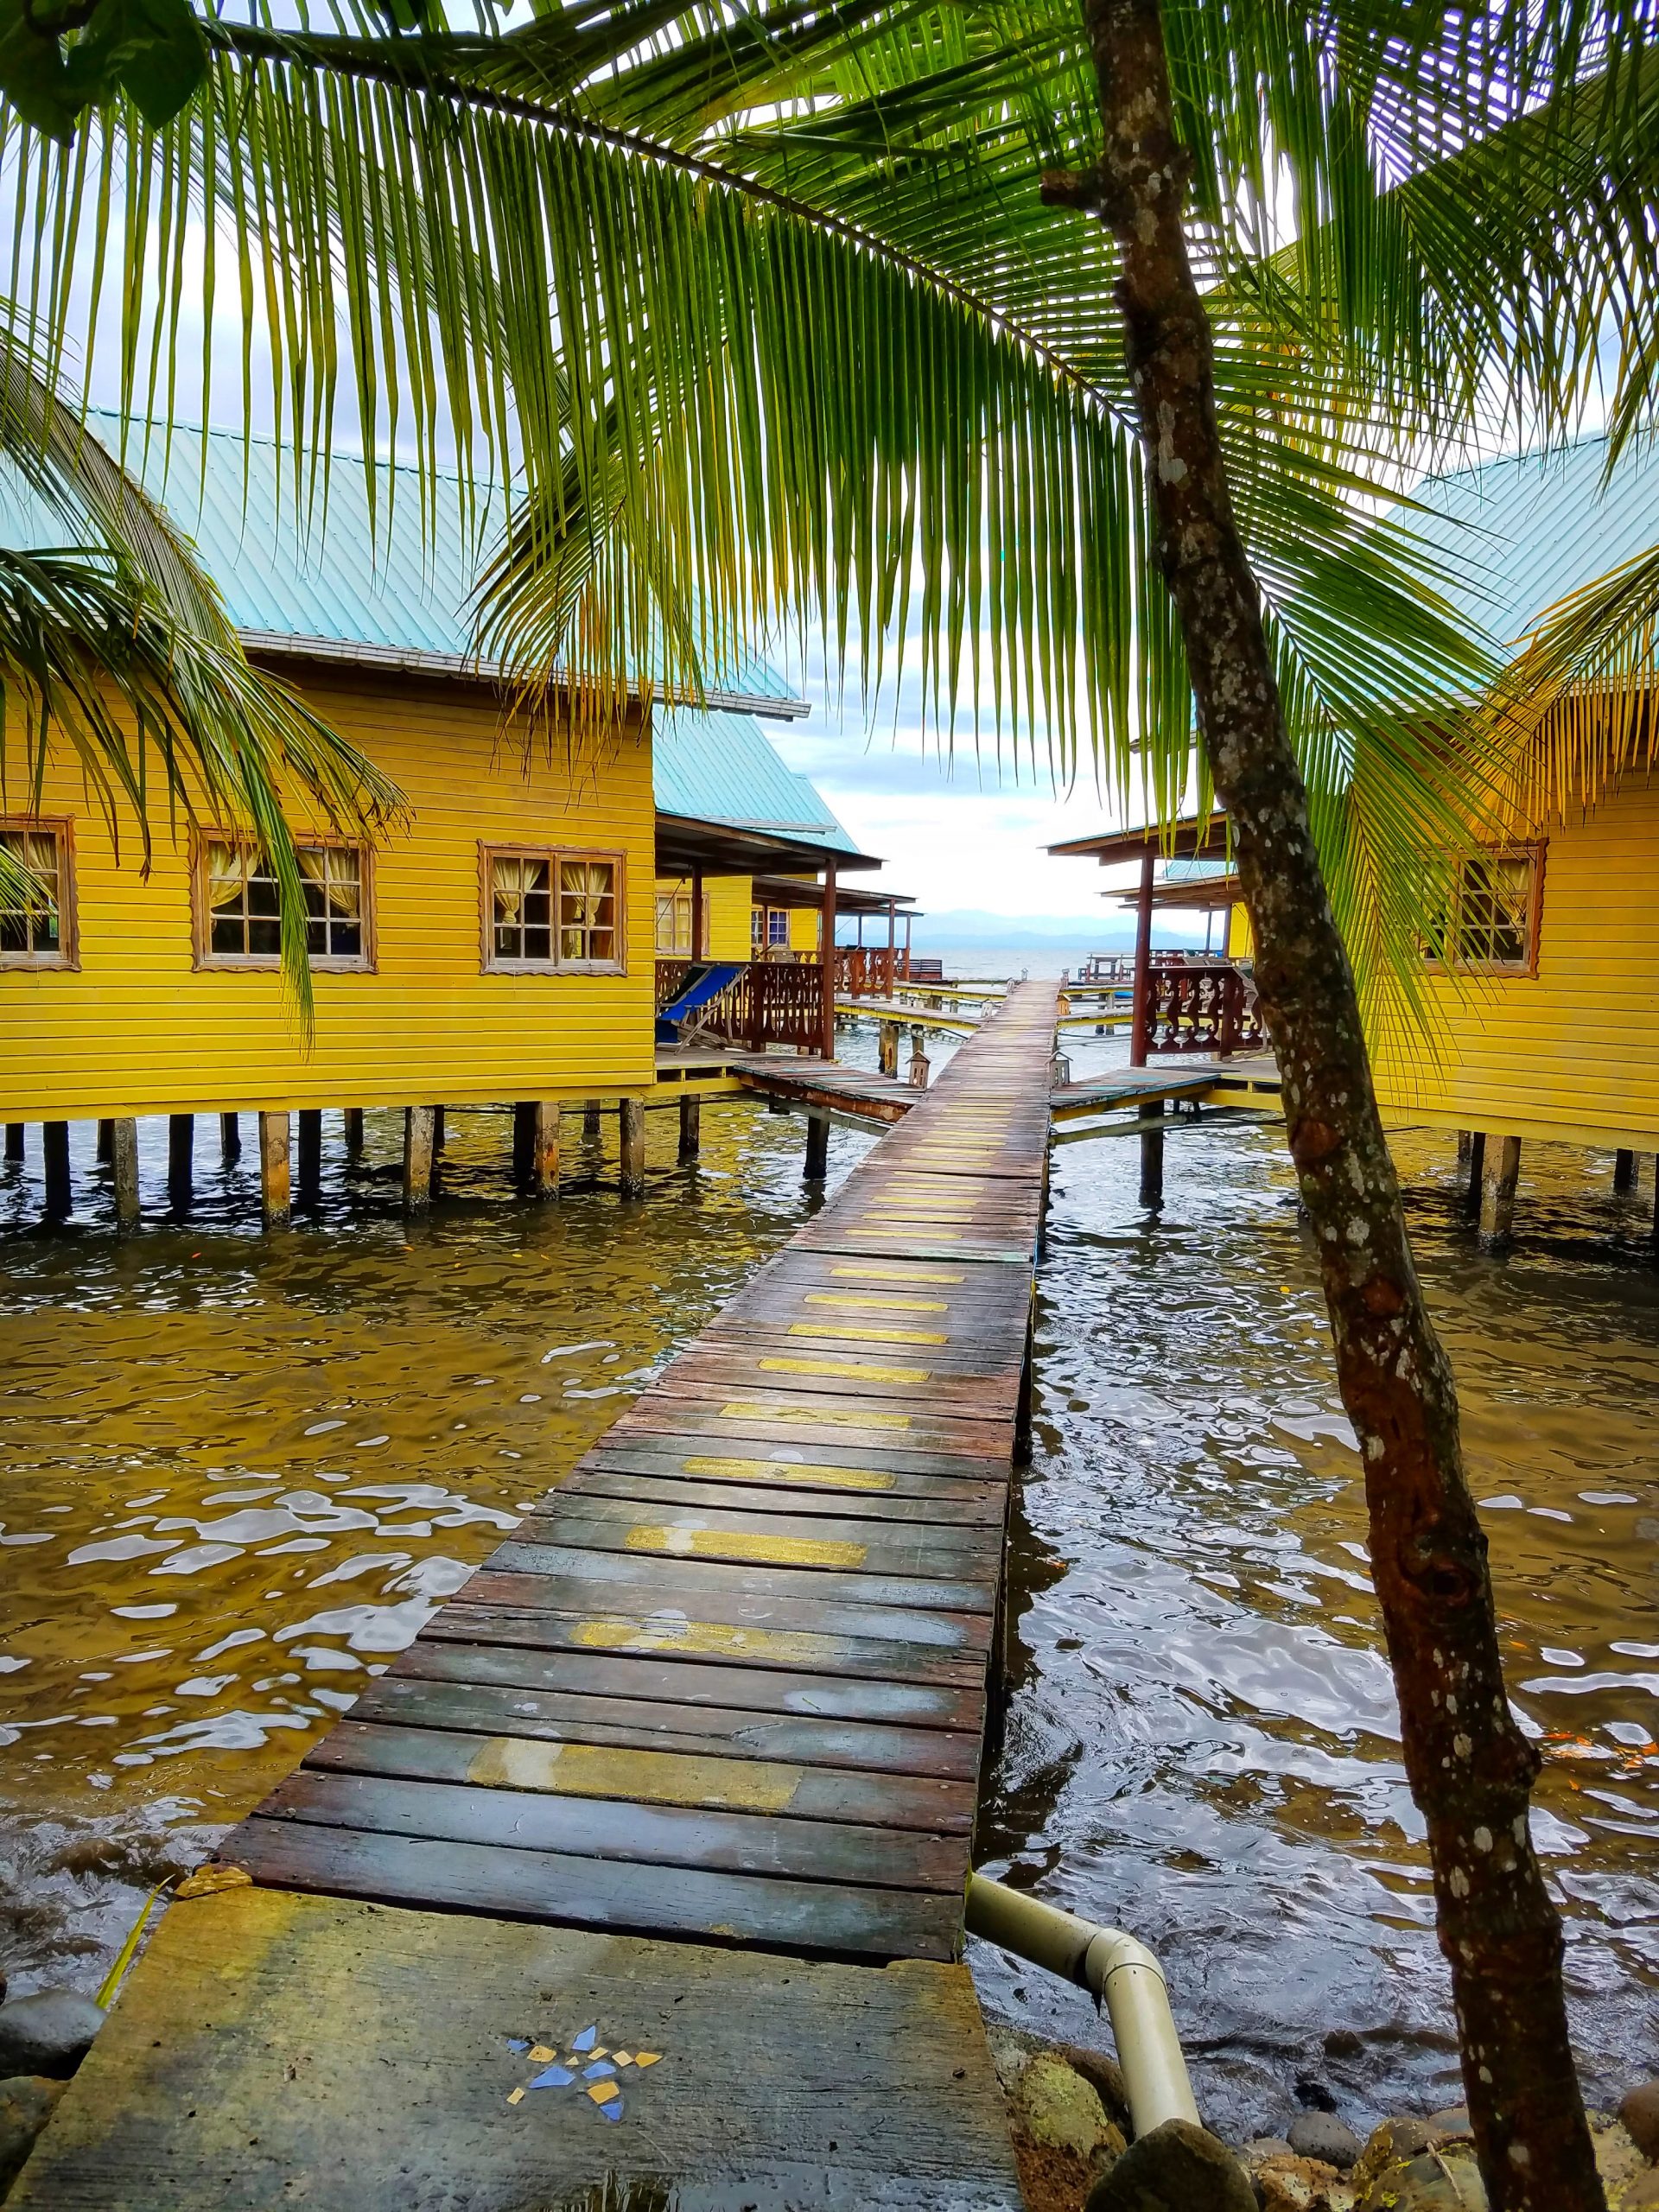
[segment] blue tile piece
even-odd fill
[[[597,2027],[591,2024],[581,2031],[572,2038],[572,2047],[575,2051],[583,2052],[592,2050],[597,2039]]]
[[[511,2051],[522,2054],[531,2048],[530,2039],[526,2037],[511,2037],[506,2039],[506,2046]]]
[[[611,2076],[615,2074],[616,2069],[608,2060],[600,2060],[583,2069],[583,2079],[590,2081]]]
[[[624,2109],[624,2101],[620,2097],[608,2104],[597,2107],[605,2120],[609,2122],[615,2122],[622,2117]]]
[[[575,2077],[571,2069],[557,2065],[549,2065],[530,2081],[527,2086],[531,2089],[570,2086]]]

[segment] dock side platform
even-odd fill
[[[1046,1169],[1056,987],[1020,986],[814,1217],[524,1521],[174,1902],[17,2185],[30,2212],[259,2212],[302,2202],[345,2212],[645,2212],[862,2206],[1016,2212],[1021,2199],[982,2020],[960,1954]]]

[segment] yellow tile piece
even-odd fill
[[[633,2063],[632,2054],[618,2049],[613,2054],[617,2065],[621,2066],[627,2066]]]
[[[906,1429],[912,1425],[912,1416],[903,1414],[810,1407],[763,1406],[734,1401],[720,1408],[720,1417],[726,1420],[762,1421],[773,1423],[793,1422],[819,1426],[839,1426],[861,1428]]]
[[[613,2081],[603,2081],[588,2085],[586,2094],[597,2104],[605,2105],[616,2099],[620,2093]]]
[[[693,1529],[679,1526],[641,1523],[630,1528],[624,1541],[626,1550],[662,1554],[668,1556],[736,1557],[766,1564],[852,1568],[862,1566],[868,1548],[862,1544],[817,1539],[779,1537],[715,1529]]]
[[[504,1738],[486,1739],[470,1762],[467,1777],[474,1785],[644,1802],[711,1807],[762,1813],[781,1813],[791,1805],[802,1783],[803,1769],[782,1763],[576,1745],[558,1745]],[[579,2067],[604,2055],[596,2050],[576,2055],[569,2063]]]
[[[888,1329],[863,1325],[823,1322],[792,1323],[789,1332],[792,1337],[903,1344],[943,1345],[950,1342],[947,1333],[905,1329]]]
[[[931,1379],[931,1370],[926,1368],[880,1365],[868,1363],[763,1357],[757,1363],[760,1371],[826,1376],[841,1376],[909,1383],[922,1383]]]
[[[610,2055],[607,2048],[603,2046],[597,2046],[582,2055],[582,2063],[590,2063],[602,2059]]]
[[[642,2051],[636,2054],[636,2063],[642,2068],[652,2066],[659,2062],[662,2055],[653,2052]]]
[[[895,1476],[880,1471],[841,1466],[817,1466],[790,1461],[696,1455],[687,1458],[683,1464],[687,1475],[741,1482],[780,1482],[864,1491],[886,1491],[894,1488]]]
[[[516,2087],[507,2094],[506,2101],[511,2105],[517,2106],[523,2099],[525,2093],[524,2087]]]
[[[533,2062],[538,2063],[546,2063],[554,2061],[557,2055],[555,2050],[540,2044],[535,2044],[529,2050],[528,2056]]]

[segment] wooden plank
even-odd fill
[[[665,1507],[702,1507],[715,1511],[776,1512],[785,1510],[804,1516],[831,1516],[876,1529],[893,1522],[977,1533],[995,1549],[994,1534],[1003,1526],[1006,1492],[1001,1486],[982,1485],[982,1497],[968,1499],[862,1493],[836,1487],[817,1488],[804,1478],[813,1471],[791,1470],[785,1479],[742,1483],[731,1475],[716,1481],[694,1481],[607,1466],[585,1468],[562,1486],[561,1498],[605,1498]],[[747,1463],[758,1474],[766,1462]]]
[[[263,1885],[569,1925],[673,1936],[719,1936],[728,1942],[835,1955],[945,1960],[953,1956],[961,1900],[928,1893],[790,1881],[681,1867],[652,1868],[563,1854],[312,1827],[255,1815],[237,1830],[237,1863]]]
[[[565,1491],[520,1522],[520,1535],[643,1554],[767,1564],[785,1562],[808,1571],[845,1569],[889,1576],[972,1573],[995,1580],[1000,1548],[995,1533],[944,1526],[909,1528],[766,1510],[764,1493],[759,1510],[741,1510],[721,1500],[715,1507],[611,1500],[579,1489]]]
[[[731,1803],[766,1808],[776,1796],[772,1769],[758,1763],[575,1747],[412,1731],[363,1731],[355,1746],[372,1765],[347,1771],[302,1768],[264,1801],[259,1817],[400,1836],[559,1853],[643,1866],[693,1867],[795,1879],[935,1891],[960,1888],[967,1873],[965,1840],[871,1825],[854,1814],[815,1818],[804,1808],[726,1810]],[[555,1785],[575,1751],[626,1768],[722,1770],[732,1784],[726,1797],[711,1781],[693,1801],[565,1794]],[[840,1802],[874,1804],[883,1785],[869,1777],[850,1777]],[[510,1777],[500,1785],[472,1780],[480,1767]],[[236,1857],[236,1831],[231,1832],[221,1855]],[[367,1736],[403,1738],[396,1745],[369,1745]],[[836,1777],[811,1772],[828,1795]]]
[[[422,1637],[403,1652],[378,1685],[405,1678],[582,1694],[595,1700],[635,1700],[691,1709],[688,1723],[702,1709],[893,1725],[906,1729],[958,1732],[977,1728],[982,1710],[981,1689],[929,1682],[843,1679],[670,1657],[523,1649],[512,1646],[448,1643]]]
[[[481,1734],[514,1735],[542,1741],[766,1760],[971,1781],[977,1771],[978,1738],[969,1730],[906,1729],[616,1697],[601,1698],[484,1684],[443,1683],[423,1678],[389,1675],[378,1680],[359,1697],[350,1713],[315,1746],[315,1764],[362,1764],[339,1757],[333,1746],[355,1742],[354,1728],[365,1724]]]
[[[815,1464],[1004,1481],[1013,1446],[1013,1422],[1007,1424],[1005,1452],[995,1424],[941,1420],[919,1408],[869,1418],[865,1409],[810,1393],[747,1392],[739,1399],[714,1404],[703,1398],[683,1398],[661,1389],[641,1398],[620,1414],[598,1449],[607,1454],[644,1447],[653,1451],[687,1450],[713,1458],[748,1453],[759,1444],[765,1457]]]
[[[475,1602],[489,1603],[494,1581],[506,1576],[530,1576],[543,1580],[546,1602],[560,1602],[554,1593],[563,1586],[592,1586],[586,1593],[595,1603],[599,1589],[623,1597],[645,1590],[660,1600],[668,1588],[679,1599],[750,1601],[746,1617],[770,1622],[785,1618],[783,1606],[792,1599],[825,1609],[880,1611],[884,1624],[904,1619],[912,1640],[956,1642],[953,1631],[934,1634],[931,1624],[939,1614],[949,1618],[989,1611],[992,1586],[981,1578],[937,1579],[753,1567],[664,1554],[621,1554],[586,1549],[573,1541],[543,1543],[510,1538],[496,1549],[468,1588]],[[521,1586],[518,1596],[504,1592],[507,1603],[532,1594]]]
[[[15,2189],[17,2212],[516,2212],[555,2205],[867,2206],[900,2212],[1022,2212],[1002,2105],[968,1972],[958,1965],[871,1966],[588,1933],[245,1887],[168,1908]],[[506,2037],[560,2046],[589,2024],[607,2045],[663,2055],[627,2088],[621,2120],[607,2126],[573,2088],[505,2100],[534,2071]]]

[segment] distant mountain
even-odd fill
[[[1135,928],[1132,916],[1073,917],[1037,915],[1013,918],[979,910],[928,911],[918,919],[913,931],[913,950],[923,954],[982,947],[1011,950],[1064,949],[1077,953],[1132,950]],[[1158,944],[1179,944],[1194,941],[1191,924],[1185,928],[1155,922],[1153,937]]]

